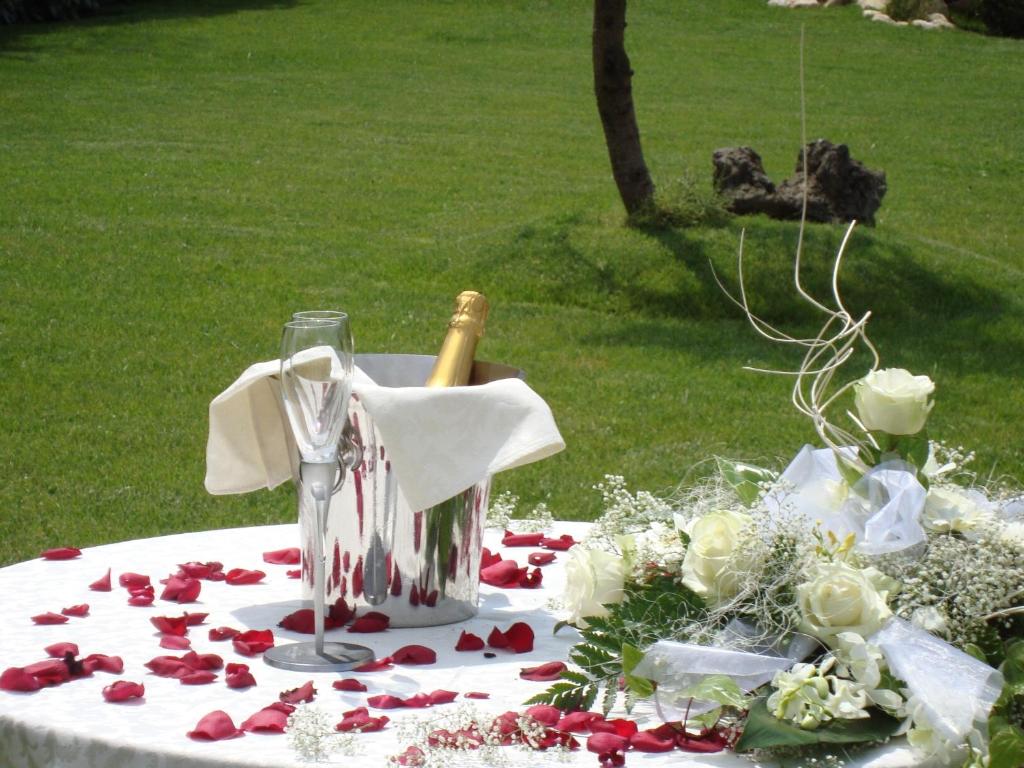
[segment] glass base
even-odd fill
[[[324,642],[323,653],[317,653],[315,642],[302,642],[272,647],[263,653],[264,662],[272,666],[283,669],[312,672],[327,672],[348,670],[373,660],[374,652],[369,648],[354,644],[335,642]]]

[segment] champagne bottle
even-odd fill
[[[484,331],[484,324],[489,307],[486,298],[480,293],[473,291],[464,291],[456,298],[454,312],[449,322],[447,333],[432,370],[424,386],[433,387],[459,386],[468,384],[477,344]]]

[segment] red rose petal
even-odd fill
[[[48,656],[55,658],[63,659],[69,652],[73,657],[79,655],[79,649],[77,644],[70,642],[60,642],[49,645],[44,649]]]
[[[484,547],[482,550],[480,569],[488,567],[501,561],[502,557],[497,553],[492,553],[488,548]]]
[[[297,688],[279,693],[279,700],[288,704],[298,704],[312,701],[317,692],[313,685],[313,681],[311,680]]]
[[[406,706],[406,702],[400,698],[390,695],[380,695],[368,697],[367,702],[369,706],[379,709],[388,709],[401,708]]]
[[[547,549],[551,550],[566,551],[577,543],[571,535],[564,534],[556,538],[544,538],[539,544]]]
[[[145,607],[151,605],[155,599],[153,594],[141,594],[130,597],[128,601],[127,601],[129,605],[137,607]]]
[[[202,717],[194,729],[186,734],[191,738],[197,740],[221,740],[235,738],[244,734],[236,727],[228,714],[221,710],[216,710]]]
[[[347,678],[334,681],[332,687],[336,690],[354,692],[364,692],[368,690],[366,685],[357,679],[353,678]]]
[[[32,675],[28,673],[22,668],[13,667],[5,670],[0,676],[0,690],[15,692],[30,692],[38,690],[42,687],[39,681]]]
[[[251,630],[243,632],[232,638],[232,644],[236,651],[242,655],[247,656],[254,656],[274,646],[274,639],[272,631],[268,630]]]
[[[250,570],[239,568],[234,568],[227,572],[225,578],[226,583],[230,585],[247,585],[256,584],[263,580],[266,575],[263,571],[257,570]]]
[[[413,746],[409,746],[403,753],[393,758],[393,761],[402,766],[422,766],[425,762],[424,753],[420,748]]]
[[[653,730],[647,730],[636,733],[630,737],[630,745],[638,751],[652,753],[673,751],[676,745],[674,737],[664,738],[659,737]]]
[[[512,560],[502,560],[494,564],[481,569],[480,574],[481,581],[491,586],[500,587],[506,587],[517,584],[520,576],[520,569],[516,561]]]
[[[621,718],[609,720],[593,721],[590,725],[591,733],[613,733],[628,739],[633,735],[638,732],[638,727],[635,722]]]
[[[263,709],[246,719],[239,727],[242,731],[257,732],[283,733],[287,724],[288,714],[272,706]]]
[[[179,677],[188,674],[194,670],[184,661],[181,658],[172,656],[157,656],[147,662],[143,665],[156,675],[162,677]]]
[[[186,625],[190,627],[204,623],[209,614],[207,613],[190,613],[186,612],[182,615],[184,616]]]
[[[560,721],[558,725],[559,730],[578,733],[582,733],[589,732],[593,723],[604,720],[603,715],[594,712],[584,711],[577,711],[575,712],[567,713]]]
[[[523,668],[520,672],[520,678],[526,680],[541,682],[547,682],[559,679],[562,672],[566,670],[567,666],[564,662],[558,661],[553,661],[535,667]]]
[[[520,574],[518,582],[519,586],[523,588],[537,588],[541,586],[543,578],[543,574],[540,568],[538,567],[528,574],[526,573],[526,569],[522,569],[523,572]]]
[[[249,669],[248,664],[228,663],[225,668],[225,679],[226,683],[229,688],[240,689],[255,686],[256,682]]]
[[[315,615],[312,608],[303,608],[285,616],[278,625],[287,630],[303,634],[315,634]],[[344,625],[351,618],[352,612],[344,603],[344,599],[339,599],[340,607],[338,605],[332,606],[324,620],[324,626],[325,630],[335,629]]]
[[[23,668],[24,672],[34,677],[41,686],[53,686],[58,685],[71,679],[71,674],[67,663],[62,659],[49,659],[31,664]]]
[[[242,633],[240,630],[235,629],[224,626],[226,627],[212,628],[209,631],[208,636],[211,641],[221,641],[233,638]]]
[[[111,569],[108,568],[106,575],[88,585],[90,590],[108,592],[112,590],[111,581]]]
[[[517,653],[525,653],[533,650],[534,636],[532,628],[524,622],[515,622],[504,633],[495,626],[486,641],[488,645],[495,648],[508,648]]]
[[[194,602],[200,594],[202,585],[200,580],[194,578],[184,577],[172,576],[165,580],[165,587],[160,596],[162,600],[174,601],[180,603],[187,603]]]
[[[683,751],[702,753],[713,753],[722,751],[728,746],[728,741],[723,734],[717,731],[711,730],[696,736],[683,732],[678,734],[676,741],[676,746]]]
[[[348,629],[349,632],[362,633],[371,633],[384,631],[388,629],[390,622],[390,618],[382,613],[372,611],[362,616],[357,618]]]
[[[264,552],[262,556],[264,561],[271,564],[292,565],[300,564],[301,558],[301,553],[299,547],[291,547],[278,550]]]
[[[390,656],[386,656],[381,658],[369,661],[363,664],[353,668],[353,672],[371,672],[392,669],[393,667],[392,661]]]
[[[528,562],[534,566],[541,566],[549,564],[556,560],[556,556],[554,552],[533,552],[528,557]]]
[[[149,575],[127,572],[120,575],[118,581],[119,585],[126,588],[139,588],[152,585]]]
[[[463,630],[455,647],[455,651],[473,651],[482,650],[485,646],[483,639],[476,635]]]
[[[81,554],[81,549],[70,547],[61,547],[46,550],[41,553],[41,558],[48,560],[65,560],[77,557]]]
[[[222,571],[223,567],[222,563],[215,561],[211,561],[205,563],[194,561],[183,564],[179,564],[179,571],[174,576],[180,578],[191,578],[215,581],[221,581],[225,579],[225,575]],[[161,583],[168,583],[164,579]]]
[[[485,692],[471,691],[463,694],[465,698],[474,699],[490,699],[490,694]]]
[[[46,613],[31,617],[33,622],[39,625],[47,625],[62,624],[68,622],[68,617],[61,614],[58,614],[51,612]]]
[[[297,579],[301,578],[302,573],[301,569],[290,570],[286,571],[286,576],[291,579]]]
[[[506,530],[502,541],[502,545],[507,547],[528,546],[539,546],[545,537],[543,532],[516,534],[510,531]]]
[[[162,635],[159,644],[161,648],[172,650],[187,650],[191,648],[191,641],[186,637],[175,635]]]
[[[123,659],[119,656],[110,656],[105,654],[95,653],[87,656],[81,661],[84,672],[91,674],[94,671],[101,671],[113,674],[121,674],[124,669],[124,664]]]
[[[343,720],[335,726],[336,730],[342,732],[358,731],[359,732],[369,732],[382,730],[385,725],[389,722],[389,718],[385,716],[374,717],[369,715],[366,707],[359,707],[343,714]]]
[[[505,633],[500,630],[495,626],[490,633],[487,640],[487,645],[494,648],[502,649],[508,647],[508,639]]]
[[[219,655],[210,653],[204,654],[199,654],[194,651],[189,651],[181,657],[182,661],[187,664],[190,668],[200,670],[213,669],[211,670],[221,669],[224,665],[223,659]]]
[[[143,697],[145,693],[144,684],[133,682],[125,680],[119,680],[103,688],[102,693],[103,698],[108,702],[115,703]]]
[[[410,708],[425,708],[431,706],[431,702],[429,694],[421,692],[409,697],[403,701],[403,706]]]
[[[327,620],[334,626],[340,627],[347,623],[354,617],[355,611],[348,606],[344,598],[338,598],[333,605],[329,607]],[[376,614],[382,616],[384,614]]]
[[[396,664],[415,665],[421,665],[434,664],[437,660],[435,651],[427,647],[420,645],[408,645],[400,648],[391,654],[392,662]]]
[[[458,694],[457,692],[439,689],[430,693],[428,697],[430,705],[435,705],[453,702],[457,698]]]
[[[556,727],[562,716],[561,710],[556,707],[549,705],[535,705],[526,709],[525,714],[542,724],[548,727]]]
[[[186,685],[202,685],[214,682],[217,678],[217,674],[208,670],[195,670],[183,675],[178,676],[179,683]]]
[[[151,617],[150,621],[157,630],[163,634],[168,635],[184,636],[187,632],[188,625],[186,614],[179,617]]]
[[[600,754],[622,751],[626,750],[629,745],[629,739],[613,733],[602,732],[600,733],[592,734],[587,740],[586,746],[588,751]]]

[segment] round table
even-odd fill
[[[543,569],[543,587],[536,589],[500,589],[482,585],[479,615],[461,624],[363,634],[334,629],[326,637],[369,645],[382,657],[407,644],[423,644],[437,651],[437,663],[367,673],[311,674],[272,668],[257,657],[240,656],[229,642],[210,641],[209,628],[272,629],[277,644],[311,639],[276,626],[284,616],[302,607],[299,581],[287,577],[288,566],[263,563],[262,552],[299,545],[297,526],[279,525],[181,534],[93,547],[72,560],[34,560],[0,569],[5,625],[0,635],[0,667],[23,667],[46,658],[45,646],[65,641],[77,643],[82,657],[99,652],[124,659],[124,673],[117,676],[103,672],[31,693],[0,692],[0,765],[4,768],[277,768],[305,765],[280,734],[249,733],[227,741],[203,742],[185,736],[205,714],[218,709],[228,713],[236,725],[278,699],[278,695],[312,679],[319,693],[313,703],[338,722],[342,712],[366,705],[367,696],[386,693],[402,697],[442,689],[463,693],[482,690],[492,697],[472,703],[482,714],[524,709],[523,702],[549,685],[519,678],[520,669],[564,658],[577,635],[571,628],[552,634],[558,617],[547,603],[562,591],[564,553]],[[240,691],[226,687],[222,669],[213,684],[188,685],[150,673],[144,664],[155,656],[184,654],[163,648],[151,618],[186,613],[209,613],[204,624],[189,628],[193,651],[219,654],[225,662],[248,663],[258,685]],[[178,570],[179,563],[218,561],[230,568],[260,569],[267,577],[250,586],[204,581],[197,602],[182,605],[160,599],[159,580]],[[407,746],[399,741],[397,724],[404,718],[425,718],[457,703],[427,709],[371,710],[371,714],[387,714],[392,720],[383,731],[357,735],[358,755],[335,754],[328,763],[384,766]],[[536,633],[533,652],[518,654],[501,649],[488,659],[483,651],[457,652],[455,646],[463,629],[486,639],[494,626],[504,630],[516,621],[527,621]],[[629,752],[626,765],[661,766],[751,766],[747,760],[731,754],[686,755],[677,751],[664,756]],[[150,607],[131,607],[117,577],[125,571],[150,575],[158,597]],[[105,702],[101,689],[118,679],[144,683],[145,698],[118,704]],[[859,764],[873,768],[915,765],[905,746],[867,755]],[[29,617],[83,603],[90,605],[88,615],[59,625],[35,625]],[[530,548],[500,548],[500,531],[487,531],[484,544],[525,565]],[[369,687],[366,693],[339,692],[331,684],[341,677],[357,677]],[[551,758],[551,763],[596,766],[596,757],[582,748],[567,761]],[[534,765],[550,758],[508,750],[511,764]],[[88,586],[111,568],[113,591],[93,592]],[[551,533],[583,536],[586,524],[559,523]]]

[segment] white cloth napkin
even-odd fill
[[[545,458],[566,447],[547,403],[520,379],[504,379],[466,388],[381,387],[357,367],[352,390],[376,424],[405,498],[413,509],[429,508],[496,473]],[[293,477],[290,428],[280,406],[279,360],[253,364],[210,404],[205,487],[212,494],[233,494],[274,487]]]

